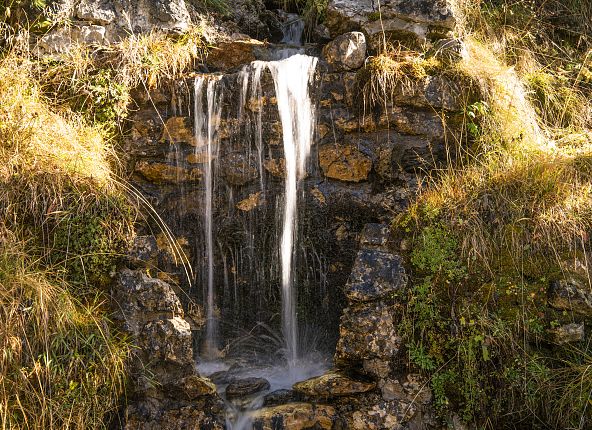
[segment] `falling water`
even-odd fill
[[[296,313],[295,295],[293,287],[293,267],[294,241],[296,234],[298,183],[306,174],[306,163],[309,155],[314,133],[314,114],[309,89],[316,68],[317,58],[297,54],[285,60],[267,63],[274,79],[278,108],[282,125],[285,163],[285,190],[282,234],[280,243],[282,298],[282,327],[285,339],[289,370],[294,369],[298,358],[298,329]]]
[[[206,79],[201,75],[195,79],[194,88],[194,120],[196,147],[196,152],[206,150],[205,156],[206,160],[204,168],[205,195],[204,214],[204,231],[207,261],[207,269],[206,338],[204,348],[204,352],[207,358],[214,359],[218,354],[218,325],[215,313],[214,286],[214,262],[213,239],[213,190],[214,186],[213,175],[213,160],[218,147],[217,136],[216,132],[219,126],[221,113],[221,99],[222,93],[218,94],[217,78]],[[206,97],[207,101],[207,114],[203,104],[203,91],[207,81]]]

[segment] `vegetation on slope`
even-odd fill
[[[5,6],[0,51],[0,424],[3,429],[106,428],[117,414],[125,394],[127,362],[134,347],[110,320],[111,309],[108,290],[120,259],[128,249],[137,213],[136,203],[129,196],[131,190],[120,177],[115,148],[125,128],[121,126],[130,106],[130,93],[135,88],[152,88],[178,76],[193,65],[205,51],[203,27],[195,27],[183,36],[171,38],[159,33],[134,36],[107,49],[77,46],[51,58],[37,58],[29,52],[27,28],[14,15],[18,1]],[[25,13],[38,14],[37,6],[31,3]]]
[[[478,84],[482,99],[464,106],[464,133],[454,145],[462,149],[457,161],[444,170],[435,172],[408,211],[392,223],[408,249],[414,272],[414,286],[402,299],[406,311],[400,326],[406,336],[410,362],[429,376],[440,418],[451,420],[456,413],[462,420],[486,428],[586,428],[591,424],[592,348],[590,335],[576,343],[558,344],[550,334],[556,327],[586,319],[547,307],[547,289],[550,281],[573,277],[586,286],[591,282],[586,267],[592,228],[592,191],[591,88],[587,77],[591,66],[590,6],[587,2],[463,1],[458,10],[465,17],[461,34],[469,54],[455,69]]]

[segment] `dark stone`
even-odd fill
[[[262,378],[250,377],[252,378],[238,379],[231,382],[227,387],[225,393],[228,399],[248,396],[266,390],[270,388],[270,384],[266,379]]]
[[[263,406],[267,407],[268,406],[275,406],[284,404],[292,402],[296,400],[296,393],[292,390],[285,389],[281,389],[272,392],[264,396],[264,401]]]
[[[379,250],[363,249],[358,254],[349,279],[345,287],[345,293],[348,299],[352,302],[362,302],[375,301],[384,298],[388,295],[403,289],[406,285],[407,281],[407,277],[400,257],[391,253]]]

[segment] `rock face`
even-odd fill
[[[328,5],[326,23],[332,37],[351,31],[362,31],[368,36],[372,48],[376,49],[382,36],[383,28],[387,40],[393,37],[402,40],[407,40],[414,44],[446,35],[453,30],[456,23],[453,13],[446,0],[411,0],[403,1],[381,0],[330,0]]]
[[[350,182],[359,182],[367,179],[372,167],[372,160],[353,146],[328,146],[324,147],[319,150],[319,162],[325,176],[329,178]]]
[[[125,430],[196,428],[203,428],[222,429],[224,405],[217,395],[215,387],[209,380],[200,376],[195,369],[191,325],[184,317],[185,313],[180,301],[170,285],[163,281],[146,275],[142,270],[122,269],[119,274],[117,284],[114,289],[114,297],[120,305],[119,317],[139,348],[133,365],[134,387],[126,412]],[[141,247],[140,257],[145,255],[147,247]]]

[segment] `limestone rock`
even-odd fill
[[[145,321],[149,321],[161,317],[171,318],[175,316],[183,317],[183,311],[181,303],[170,285],[161,280],[150,277],[140,270],[122,269],[119,274],[117,281],[116,294],[120,308],[124,315],[126,329],[133,333],[137,334]]]
[[[249,64],[257,59],[256,52],[264,46],[264,43],[248,37],[241,38],[234,40],[223,41],[218,43],[209,53],[206,61],[209,67],[225,71],[235,69],[246,64]]]
[[[264,160],[263,164],[265,169],[274,176],[280,178],[284,178],[286,174],[285,160],[283,157],[278,159],[270,159]]]
[[[573,279],[566,279],[552,282],[548,291],[549,303],[551,306],[557,309],[575,313],[575,314],[588,317],[592,316],[592,292],[589,286],[581,283]]]
[[[253,428],[261,430],[304,430],[308,429],[327,430],[335,429],[334,424],[338,419],[335,408],[331,406],[321,405],[315,405],[307,403],[292,403],[284,405],[264,408],[255,411],[252,418]]]
[[[339,36],[334,40],[325,46],[323,50],[323,55],[333,70],[339,71],[342,70],[354,70],[363,66],[366,58],[366,42],[364,34],[360,32],[351,32]]]
[[[189,118],[185,117],[171,117],[166,120],[160,142],[166,142],[171,144],[186,143],[195,146],[199,143],[195,140],[195,136],[192,127],[191,127]]]
[[[365,302],[378,300],[402,289],[406,286],[407,278],[400,257],[391,253],[379,250],[363,249],[358,252],[350,277],[345,287],[345,292],[347,297],[350,302]]]
[[[136,162],[135,171],[142,175],[146,180],[157,184],[170,183],[196,182],[202,179],[203,173],[201,169],[197,168],[185,168],[157,162],[153,163],[145,161],[141,161],[137,163]]]
[[[319,162],[325,176],[334,179],[350,182],[359,182],[367,179],[372,167],[372,160],[353,145],[341,146],[331,145],[320,148],[319,153]]]
[[[96,1],[82,0],[78,2],[75,8],[75,14],[78,19],[91,22],[96,24],[103,25],[110,24],[115,20],[116,16],[114,5],[112,1],[106,0]]]
[[[584,340],[585,334],[584,324],[571,323],[556,328],[548,331],[553,341],[559,345],[561,345],[574,342],[578,342]]]
[[[456,22],[453,13],[446,0],[413,0],[403,1],[381,0],[330,0],[328,4],[327,15],[325,23],[333,37],[349,31],[362,31],[371,38],[371,43],[375,49],[383,29],[387,39],[405,40],[411,38],[418,42],[431,38],[444,36],[454,29]],[[380,1],[380,15],[378,9],[378,1]]]
[[[147,323],[140,334],[140,345],[151,360],[182,366],[193,364],[193,356],[191,331],[189,323],[179,316],[172,317],[174,318],[160,320]]]
[[[344,396],[350,396],[370,391],[377,387],[375,383],[354,380],[344,374],[333,371],[320,376],[316,377],[294,384],[294,390],[306,396],[311,397],[330,398]]]
[[[266,390],[270,388],[270,384],[266,379],[262,378],[250,377],[252,378],[237,379],[233,380],[227,387],[225,393],[228,399],[248,396]]]
[[[406,424],[415,416],[418,408],[413,404],[405,402],[395,401],[379,401],[364,406],[360,409],[355,411],[348,422],[348,428],[354,430],[404,430],[409,428]],[[420,422],[415,424],[425,424]]]
[[[194,374],[195,375],[189,375],[179,381],[174,381],[174,387],[179,389],[184,397],[188,400],[195,400],[195,399],[203,396],[214,395],[216,392],[216,386],[209,380]]]
[[[402,345],[402,339],[397,335],[393,318],[387,305],[379,302],[352,306],[345,309],[341,318],[340,335],[337,345],[334,361],[338,367],[362,367],[362,371],[369,369],[363,367],[364,363],[370,360],[375,360],[388,363],[395,359]]]

